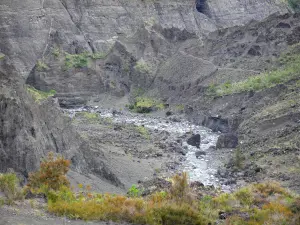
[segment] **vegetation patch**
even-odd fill
[[[148,97],[136,97],[133,104],[128,106],[130,110],[131,110],[138,113],[149,113],[152,111],[157,110],[161,110],[165,108],[164,104],[160,101],[159,100]]]
[[[300,12],[300,0],[288,0],[288,3],[291,8],[296,12]]]
[[[135,64],[134,69],[141,73],[149,73],[151,72],[151,68],[150,67],[145,61],[141,59],[142,60],[137,61],[136,66]]]
[[[5,197],[5,199],[1,199],[2,204],[0,203],[1,205],[6,203],[7,204],[14,204],[12,203],[16,200],[19,200],[24,198],[24,194],[20,187],[19,186],[19,180],[16,175],[17,174],[12,173],[9,173],[5,174],[0,174],[0,191],[4,193]]]
[[[38,60],[36,66],[37,71],[44,71],[49,69],[48,65],[43,61],[42,60]]]
[[[1,53],[0,54],[0,60],[4,59],[5,58],[5,54]]]
[[[139,196],[141,192],[137,186],[133,185],[129,190],[127,196],[111,194],[105,194],[92,192],[90,186],[79,185],[80,191],[76,192],[71,188],[66,176],[70,162],[61,157],[50,154],[41,164],[41,168],[36,172],[30,175],[26,191],[42,193],[47,197],[47,207],[48,211],[58,216],[64,216],[72,219],[95,220],[126,222],[134,224],[161,225],[171,225],[175,224],[186,225],[205,225],[209,224],[238,225],[270,224],[287,225],[299,224],[300,220],[300,197],[283,188],[277,183],[272,182],[255,184],[240,189],[233,193],[226,193],[210,195],[204,195],[192,189],[188,179],[187,173],[178,174],[171,178],[172,186],[168,189],[164,191],[159,191],[144,197]],[[0,191],[7,190],[14,193],[16,183],[16,177],[12,174],[0,175]]]
[[[50,97],[53,97],[56,93],[56,91],[55,90],[51,90],[47,92],[42,91],[38,90],[31,86],[29,86],[28,85],[27,90],[31,95],[35,101],[39,103],[40,102]]]
[[[147,128],[143,126],[137,126],[136,129],[141,135],[143,137],[146,139],[150,139],[150,134]]]
[[[108,53],[100,52],[92,53],[86,52],[82,52],[84,53],[76,54],[71,54],[65,53],[65,67],[66,69],[75,68],[83,68],[88,66],[89,59],[95,60],[99,59],[103,59],[107,57]]]
[[[277,85],[299,77],[300,75],[300,54],[296,52],[291,52],[286,54],[279,58],[280,68],[269,72],[262,73],[258,75],[249,77],[249,78],[243,81],[233,83],[227,82],[221,85],[209,87],[208,92],[220,96],[236,93],[239,93],[245,91],[258,91],[267,88],[273,87]],[[299,47],[298,45],[294,48]]]

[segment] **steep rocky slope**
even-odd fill
[[[24,91],[23,81],[43,91],[56,90],[60,107],[76,107],[96,102],[104,103],[108,96],[114,96],[114,101],[107,101],[111,105],[115,103],[120,108],[137,95],[143,95],[158,99],[170,106],[184,106],[187,117],[196,123],[205,125],[217,131],[239,134],[241,148],[253,158],[249,164],[256,162],[263,173],[258,174],[253,180],[268,177],[280,163],[269,167],[265,165],[269,158],[253,156],[274,149],[271,134],[281,143],[281,138],[296,140],[297,122],[298,115],[293,110],[281,110],[279,117],[267,118],[263,110],[267,106],[272,110],[275,105],[290,98],[292,92],[299,90],[286,84],[258,92],[252,91],[219,97],[206,94],[210,88],[230,82],[237,82],[277,66],[276,59],[291,46],[300,42],[299,14],[271,14],[276,12],[285,13],[289,10],[282,1],[244,1],[207,0],[202,14],[196,11],[194,1],[122,1],[99,1],[37,0],[13,1],[5,0],[0,2],[0,52],[10,57],[15,69],[13,76],[8,78],[9,69],[3,71],[2,107],[5,117],[2,121],[8,121],[7,115],[11,113],[11,122],[3,125],[1,137],[3,157],[6,160],[2,170],[12,167],[25,174],[38,166],[36,161],[50,149],[63,153],[73,160],[74,170],[85,173],[91,172],[116,184],[121,184],[103,164],[101,151],[95,151],[78,138],[66,121],[60,117],[50,101],[36,107]],[[272,177],[281,178],[282,173],[291,172],[297,182],[298,161],[290,161],[295,167],[288,166]],[[285,148],[276,146],[279,152],[283,151],[288,158],[298,154],[298,148]],[[296,189],[298,184],[290,179],[286,184]],[[232,171],[230,167],[224,176],[231,176]],[[250,170],[256,171],[256,167],[249,166]],[[13,103],[19,99],[22,104]],[[260,153],[253,153],[253,147]],[[16,154],[7,153],[13,150]],[[21,153],[28,156],[27,160]],[[15,96],[12,101],[9,96]]]
[[[201,37],[201,33],[214,30],[218,27],[244,24],[253,19],[260,20],[277,11],[286,12],[287,10],[285,4],[278,0],[269,2],[262,0],[251,1],[221,0],[207,0],[205,6],[205,14],[198,13],[195,8],[195,3],[193,0],[183,1],[178,0],[146,1],[135,0],[131,1],[118,0],[92,1],[50,0],[25,0],[21,2],[17,1],[3,0],[0,4],[0,26],[1,38],[0,51],[7,55],[11,56],[13,63],[21,74],[26,77],[35,64],[37,60],[43,58],[52,42],[55,41],[59,43],[66,52],[73,53],[77,53],[84,50],[91,51],[107,51],[107,50],[116,36],[126,36],[135,32],[141,24],[148,23],[156,23],[160,25],[164,28],[174,28],[190,32],[197,33]]]
[[[0,172],[6,172],[11,169],[27,178],[28,173],[37,169],[41,159],[50,151],[61,154],[72,161],[72,174],[74,182],[80,178],[83,182],[86,176],[93,175],[103,183],[107,182],[117,186],[122,186],[121,182],[115,176],[104,164],[104,155],[100,150],[93,152],[88,143],[84,142],[74,130],[68,118],[63,115],[58,108],[58,106],[54,99],[43,100],[39,103],[35,102],[26,90],[24,82],[10,63],[8,57],[0,59],[0,113]]]

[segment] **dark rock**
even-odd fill
[[[201,138],[200,134],[196,134],[194,135],[187,140],[187,143],[192,146],[194,146],[198,148],[199,148],[201,140]]]
[[[228,185],[236,184],[236,180],[234,179],[230,179],[228,180],[223,184]]]
[[[228,133],[229,134],[223,134],[219,136],[216,146],[217,149],[222,148],[233,148],[237,147],[238,143],[238,139],[237,135]]]
[[[166,116],[171,116],[173,113],[171,111],[167,111],[166,114]]]
[[[206,152],[204,151],[197,151],[196,153],[195,151],[196,158],[199,158],[201,156],[206,155]]]
[[[202,125],[207,127],[211,129],[215,132],[219,131],[223,133],[225,133],[229,131],[229,123],[227,119],[224,119],[218,116],[208,116],[207,118],[206,116],[202,122]]]
[[[214,146],[208,146],[210,147],[206,150],[208,151],[212,151],[216,150],[216,147]]]
[[[277,28],[291,28],[291,25],[287,23],[281,22],[277,24],[276,27]]]

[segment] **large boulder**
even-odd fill
[[[192,135],[187,141],[188,144],[192,146],[194,146],[198,148],[200,147],[201,138],[200,134],[194,134],[196,135]]]
[[[221,134],[218,139],[217,142],[216,147],[217,149],[224,148],[235,148],[238,144],[238,139],[237,135],[236,135],[232,133],[228,133],[226,134]]]

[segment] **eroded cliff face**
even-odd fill
[[[220,84],[229,81],[238,81],[272,67],[272,61],[291,45],[300,42],[299,15],[274,15],[264,19],[274,12],[284,13],[288,10],[282,1],[207,0],[202,14],[195,10],[195,2],[178,0],[146,1],[137,0],[129,1],[120,0],[116,1],[46,0],[2,0],[0,4],[0,52],[11,58],[11,65],[4,64],[1,73],[0,110],[1,128],[0,132],[1,172],[11,167],[25,175],[37,167],[39,159],[51,150],[64,154],[73,161],[73,170],[84,174],[89,173],[108,180],[117,185],[122,186],[117,178],[106,168],[101,151],[93,151],[78,136],[66,118],[61,116],[51,99],[39,106],[30,99],[25,90],[24,81],[40,90],[47,91],[55,88],[60,105],[66,107],[75,107],[84,105],[92,100],[101,101],[101,94],[113,95],[117,98],[127,97],[137,90],[160,99],[170,104],[185,104],[186,114],[195,122],[225,132],[233,131],[242,134],[249,132],[242,124],[252,124],[251,115],[253,109],[259,111],[265,102],[246,111],[244,105],[238,104],[251,97],[245,94],[213,99],[203,98],[205,90],[212,84]],[[255,99],[250,99],[248,104],[255,105]],[[244,115],[240,117],[242,107]],[[222,118],[214,117],[221,114]],[[259,94],[256,99],[262,99]]]
[[[251,1],[223,0],[206,0],[204,14],[197,12],[195,8],[195,2],[191,0],[184,1],[178,0],[145,1],[137,0],[130,1],[122,0],[91,0],[87,1],[59,0],[25,0],[21,2],[16,0],[3,0],[0,4],[0,35],[1,39],[0,48],[1,52],[11,57],[13,64],[25,78],[34,66],[37,60],[43,58],[54,40],[67,52],[74,53],[85,51],[107,51],[116,37],[130,35],[136,32],[142,24],[158,24],[163,28],[185,30],[190,33],[195,33],[200,37],[205,33],[215,30],[219,27],[224,27],[244,24],[254,19],[260,20],[275,12],[287,12],[286,6],[278,0],[270,2],[262,0]]]
[[[35,171],[38,167],[42,158],[49,152],[54,152],[62,155],[71,160],[72,164],[71,169],[76,181],[76,174],[83,174],[81,176],[92,174],[105,182],[111,183],[117,186],[122,186],[121,182],[115,176],[104,164],[105,159],[103,154],[100,149],[96,152],[91,151],[89,145],[82,140],[72,127],[70,119],[62,114],[55,99],[44,100],[39,103],[35,102],[27,91],[24,81],[19,75],[12,64],[9,61],[8,57],[2,57],[0,61],[0,172],[7,172],[8,169],[13,169],[14,171],[27,177],[29,172]]]

